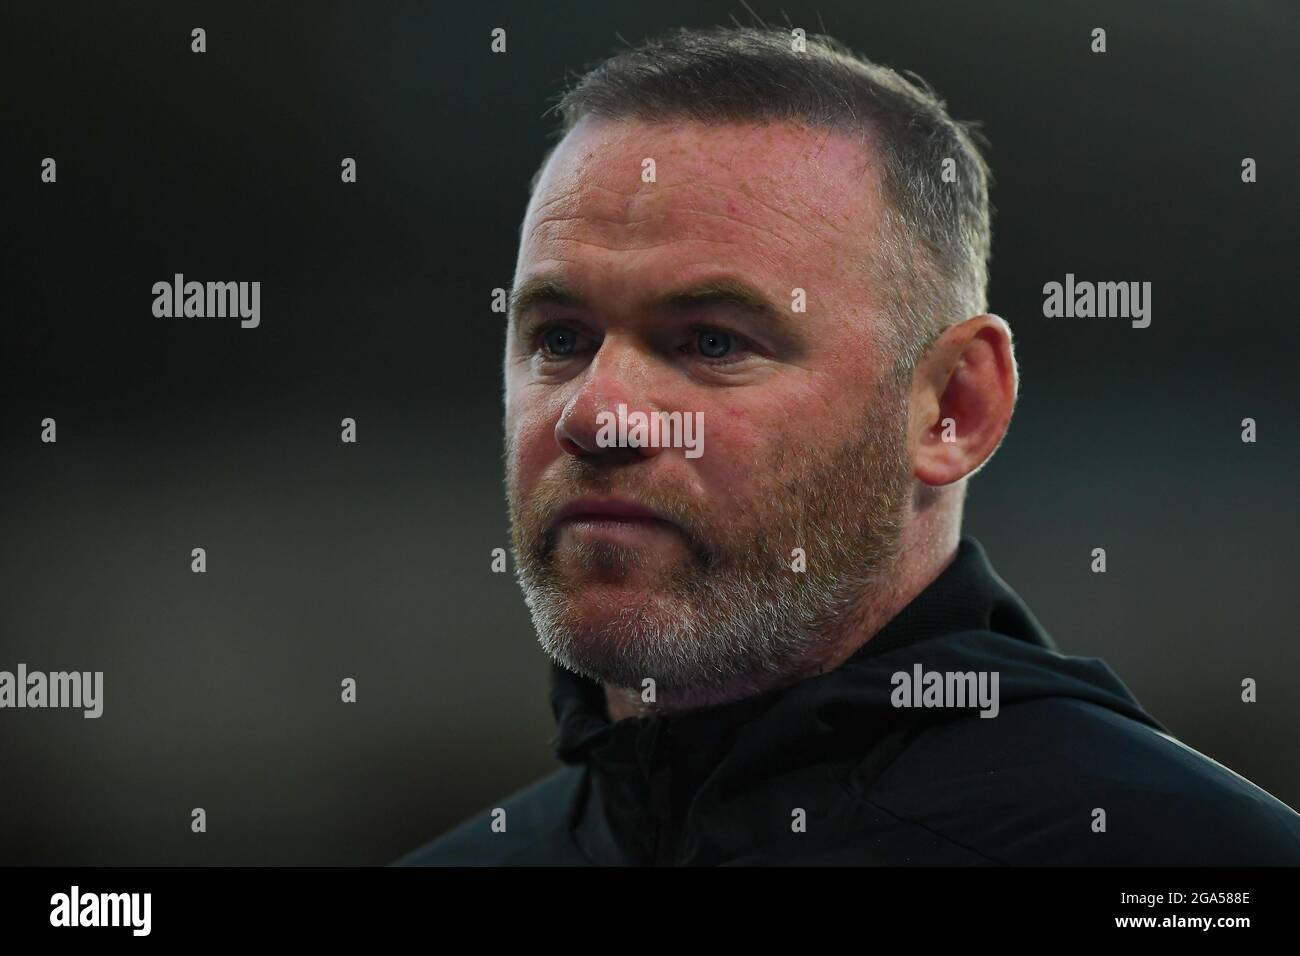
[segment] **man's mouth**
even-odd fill
[[[560,537],[592,544],[604,544],[636,550],[647,556],[653,553],[667,554],[662,548],[676,549],[683,542],[679,526],[653,509],[627,498],[605,497],[583,497],[570,502],[557,513],[551,529]]]
[[[559,510],[552,525],[558,527],[564,524],[587,524],[634,527],[643,526],[648,527],[657,525],[666,528],[676,528],[675,524],[654,510],[629,499],[610,497],[584,497],[572,501]]]

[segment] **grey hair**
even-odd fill
[[[703,29],[680,29],[614,54],[581,76],[552,109],[562,117],[561,136],[585,117],[655,121],[683,119],[707,123],[787,121],[847,134],[874,145],[881,176],[883,224],[879,245],[867,263],[886,296],[886,310],[893,320],[895,371],[908,371],[948,326],[986,311],[992,210],[988,195],[992,177],[979,145],[989,146],[975,122],[956,121],[948,115],[944,101],[916,74],[903,75],[856,54],[828,35],[807,35],[800,51],[793,31],[752,27],[715,27]],[[956,181],[944,182],[944,161],[951,159]]]

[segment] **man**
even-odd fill
[[[590,72],[560,103],[565,133],[537,175],[523,224],[504,363],[507,490],[519,578],[543,648],[551,659],[561,769],[400,861],[411,864],[1159,864],[1300,862],[1300,816],[1260,789],[1168,736],[1101,661],[1064,657],[961,526],[964,486],[1001,444],[1017,397],[1017,371],[1008,324],[985,309],[990,223],[987,170],[970,126],[951,120],[934,94],[823,39],[749,28],[681,32],[621,53]]]

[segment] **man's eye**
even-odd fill
[[[550,354],[557,356],[564,356],[572,354],[576,348],[577,342],[577,334],[571,330],[563,327],[552,327],[542,332],[541,343]]]
[[[725,357],[732,352],[735,343],[731,334],[720,330],[703,330],[698,333],[696,341],[700,354],[707,358],[716,359]]]

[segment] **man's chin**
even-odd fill
[[[630,580],[613,581],[588,581],[568,592],[566,603],[569,617],[575,627],[594,634],[602,634],[636,620],[667,612],[675,601],[666,592],[644,581]]]
[[[688,611],[679,599],[658,590],[629,585],[588,584],[562,597],[552,593],[549,600],[534,609],[539,638],[550,656],[562,665],[594,679],[623,686],[637,686],[646,676],[655,676],[648,657],[677,628]]]

